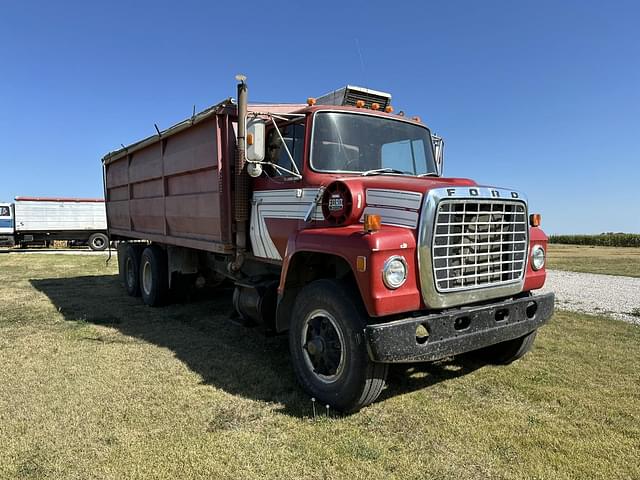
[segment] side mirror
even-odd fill
[[[435,158],[434,157],[437,172],[438,176],[443,176],[444,151],[444,139],[434,134],[432,136],[432,140],[434,148]]]
[[[265,120],[254,118],[249,120],[247,124],[246,143],[245,148],[247,161],[264,161],[265,155]]]

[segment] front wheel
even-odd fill
[[[383,390],[389,365],[371,362],[368,355],[364,333],[366,318],[363,308],[348,297],[349,289],[339,282],[332,280],[318,280],[303,288],[296,298],[289,333],[289,344],[293,366],[298,380],[305,390],[323,404],[327,404],[340,411],[353,412],[375,401]]]

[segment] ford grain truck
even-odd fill
[[[530,214],[527,199],[521,191],[477,184],[474,180],[443,176],[443,142],[418,118],[394,114],[388,93],[348,86],[302,104],[248,104],[245,78],[238,76],[237,101],[230,98],[148,138],[105,155],[103,161],[108,226],[111,240],[118,240],[119,271],[127,293],[154,307],[166,303],[178,279],[190,278],[215,284],[224,279],[235,284],[233,303],[240,316],[272,333],[288,333],[291,360],[298,382],[309,395],[344,412],[354,411],[376,400],[383,389],[390,363],[433,361],[469,352],[489,363],[508,364],[531,350],[538,328],[552,316],[554,295],[531,293],[544,285],[547,238],[540,227],[540,215]]]

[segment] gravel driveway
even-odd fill
[[[545,287],[539,292],[554,291],[556,295],[556,308],[594,314],[607,315],[626,322],[640,325],[640,278],[550,270],[548,270]]]

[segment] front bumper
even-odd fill
[[[447,310],[439,313],[397,320],[385,323],[366,326],[366,335],[370,356],[373,361],[387,363],[398,363],[432,361],[450,356],[464,353],[523,336],[531,332],[547,322],[553,313],[554,303],[554,293],[542,294],[477,306],[463,307]],[[421,325],[425,326],[429,334],[427,338],[417,339],[415,330]]]

